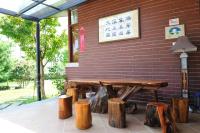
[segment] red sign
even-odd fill
[[[83,52],[85,48],[85,31],[84,27],[81,27],[79,31],[80,41],[80,52]]]

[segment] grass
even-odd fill
[[[36,94],[36,90],[34,90],[34,84],[35,83],[31,82],[26,86],[24,87],[26,88],[18,89],[12,89],[8,90],[0,91],[0,104],[4,103],[8,103],[21,102],[24,104],[30,103],[36,101],[37,101]],[[58,95],[58,91],[57,90],[54,86],[50,80],[46,80],[45,83],[45,90],[47,98],[48,98]],[[13,82],[8,84],[11,85],[13,86],[17,84]],[[0,84],[1,86],[3,83]],[[5,84],[7,84],[6,82]]]

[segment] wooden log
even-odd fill
[[[99,113],[107,113],[108,109],[108,99],[111,98],[116,97],[117,95],[117,93],[113,90],[112,86],[100,86],[100,89],[99,87],[98,91],[95,96],[91,97],[89,101],[90,101],[91,108],[92,112]]]
[[[167,127],[166,116],[165,118],[164,114],[167,109],[168,108],[166,104],[158,104],[156,108],[159,118],[162,130],[162,133],[167,133]]]
[[[108,109],[109,121],[109,125],[113,127],[120,128],[125,128],[126,124],[126,120],[125,107],[125,102],[119,98],[112,98],[108,100]]]
[[[157,126],[161,126],[162,130],[162,133],[176,133],[177,131],[177,130],[176,126],[175,121],[172,116],[172,111],[169,105],[164,103],[158,102],[152,102],[147,104],[146,117],[145,125],[151,126],[152,127]]]
[[[160,123],[158,114],[156,108],[156,103],[150,102],[152,103],[148,103],[146,109],[146,113],[145,118],[146,116],[144,124],[149,126],[152,127],[160,127]]]
[[[59,118],[61,119],[65,119],[71,116],[72,116],[72,96],[62,95],[59,97]]]
[[[86,100],[81,100],[75,103],[75,115],[76,127],[83,130],[83,129],[87,129],[91,127],[92,123],[92,118],[90,109],[90,105],[88,101]]]
[[[74,102],[78,101],[78,92],[77,88],[69,88],[68,87],[67,92],[66,94],[70,96],[72,96],[72,103],[76,103]]]
[[[173,98],[172,101],[172,113],[174,118],[176,122],[181,123],[187,123],[188,121],[189,104],[189,100],[186,98]]]

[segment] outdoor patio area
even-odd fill
[[[8,0],[0,2],[0,118],[0,133],[122,133],[200,133],[200,0],[103,0]],[[16,58],[19,52],[20,58]],[[46,80],[51,81],[46,84]]]
[[[8,109],[0,112],[0,118],[1,132],[4,133],[47,133],[80,133],[84,132],[93,133],[160,133],[162,129],[158,128],[151,128],[143,124],[145,115],[144,112],[144,107],[140,106],[136,114],[131,114],[127,115],[127,127],[123,129],[113,128],[108,125],[108,121],[107,114],[102,114],[92,113],[92,127],[87,130],[80,130],[76,128],[75,123],[75,117],[73,116],[67,119],[63,120],[58,119],[58,107],[57,103],[58,99],[54,98],[55,99],[46,100],[39,102],[34,103],[27,105],[23,105],[13,109],[8,110]],[[200,120],[200,115],[192,113],[190,115],[190,119],[188,124],[178,124],[178,129],[183,133],[199,133],[200,127],[199,128]]]

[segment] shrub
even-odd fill
[[[11,88],[8,86],[0,86],[0,91],[5,90],[7,90]]]

